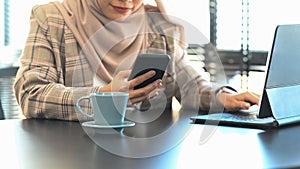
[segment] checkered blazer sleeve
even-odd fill
[[[66,61],[64,51],[66,39],[64,33],[65,24],[61,16],[57,14],[57,11],[50,11],[54,9],[55,8],[48,6],[43,7],[39,6],[33,8],[30,20],[30,31],[20,59],[21,65],[17,74],[14,86],[15,95],[25,117],[28,118],[42,118],[68,120],[78,120],[74,104],[79,97],[94,92],[98,91],[100,87],[92,87],[92,85],[83,85],[76,87],[72,86],[72,84],[66,82],[68,71],[76,69],[74,66],[64,64]]]

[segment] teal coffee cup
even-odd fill
[[[82,97],[78,100],[76,105],[79,111],[79,113],[83,115],[94,119],[94,123],[98,125],[122,125],[124,122],[126,109],[128,101],[128,93],[122,92],[100,92],[96,93],[93,93],[88,96]],[[84,100],[89,100],[92,110],[92,114],[89,114],[83,111],[80,105],[80,103]]]

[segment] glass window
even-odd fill
[[[298,0],[250,0],[250,8],[249,12],[250,16],[250,31],[249,46],[251,50],[269,50],[271,47],[276,26],[282,24],[300,24],[300,10],[299,12],[300,1]]]
[[[300,4],[300,0],[249,0],[249,49],[254,50],[269,51],[271,47],[276,26],[280,24],[292,24],[299,23],[300,13],[299,8]],[[242,28],[246,33],[247,29],[246,26],[242,27],[242,0],[237,0],[225,1],[219,0],[217,3],[217,48],[221,49],[234,50],[239,50],[241,47]]]
[[[4,45],[4,38],[1,37],[4,37],[4,12],[1,12],[0,15],[0,38],[1,36],[0,41],[0,47]],[[1,0],[0,5],[0,11],[5,11],[4,4]]]
[[[231,1],[218,0],[217,3],[217,38],[216,45],[218,49],[220,49],[239,50],[241,47],[241,42],[242,20],[242,4],[241,0],[229,0]]]

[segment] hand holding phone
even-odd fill
[[[144,87],[158,79],[162,79],[166,69],[168,65],[170,60],[170,56],[166,54],[139,54],[134,64],[133,68],[129,77],[128,80],[131,80],[138,76],[143,74],[151,70],[153,70],[157,73],[154,76],[146,80],[140,84],[134,87],[134,89],[138,89]]]

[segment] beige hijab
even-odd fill
[[[116,70],[123,61],[127,58],[132,58],[133,61],[138,53],[146,48],[145,46],[147,40],[145,34],[151,30],[145,13],[145,6],[143,5],[132,15],[122,19],[112,21],[104,15],[101,8],[98,3],[98,0],[65,0],[61,3],[56,1],[55,4],[65,19],[66,23],[73,33],[81,48],[84,55],[88,60],[94,72],[96,72],[99,77],[106,82],[110,82]],[[162,11],[165,11],[161,2],[158,6]]]

